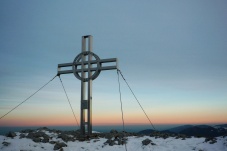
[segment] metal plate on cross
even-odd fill
[[[84,109],[88,109],[88,100],[83,100],[81,103],[81,108]]]

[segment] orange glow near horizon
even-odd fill
[[[208,124],[212,124],[227,123],[226,115],[227,115],[226,111],[219,112],[218,110],[205,109],[195,108],[186,110],[181,108],[180,109],[162,108],[162,111],[157,109],[152,111],[147,114],[151,121],[154,125],[163,124],[203,124],[207,123]],[[59,108],[58,113],[55,111],[49,109],[49,110],[45,108],[41,111],[37,109],[37,111],[31,110],[30,109],[24,110],[20,110],[15,113],[11,115],[7,116],[0,120],[0,126],[57,126],[55,125],[62,126],[77,125],[77,122],[80,124],[79,113],[76,113],[77,121],[76,122],[71,112],[63,108]],[[100,112],[97,110],[94,111],[92,119],[93,125],[121,125],[122,123],[121,112],[116,113],[112,110],[104,112]],[[134,112],[130,110],[126,110],[124,113],[124,119],[125,125],[148,125],[150,124],[148,120],[144,114],[140,111],[136,111]]]
[[[48,116],[42,117],[38,116],[32,117],[34,118],[23,116],[19,116],[9,117],[1,119],[0,126],[72,126],[76,125],[77,127],[77,123],[75,120],[72,116],[60,115],[51,115],[53,116]],[[199,114],[201,115],[179,114],[170,114],[166,116],[162,114],[158,114],[154,116],[156,118],[151,118],[152,123],[155,125],[164,124],[162,125],[168,124],[166,125],[175,124],[206,124],[204,123],[211,124],[216,124],[227,123],[227,119],[223,116],[219,115],[220,116],[214,115],[207,115]],[[117,115],[113,116],[97,116],[97,115],[93,117],[93,125],[121,125],[122,121],[121,116]],[[147,118],[143,116],[125,116],[125,125],[148,125],[150,124]],[[80,125],[80,119],[77,119],[77,120]]]

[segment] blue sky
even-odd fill
[[[154,123],[217,123],[226,122],[227,90],[227,22],[226,18],[227,10],[227,2],[223,0],[212,1],[214,0],[153,1],[106,1],[102,0],[96,1],[74,1],[46,0],[35,1],[23,0],[19,1],[13,0],[1,0],[0,5],[0,87],[0,115],[4,114],[23,100],[53,77],[57,72],[57,64],[61,63],[72,62],[81,51],[81,37],[85,35],[93,35],[93,51],[101,58],[118,58],[120,68],[150,117]],[[74,119],[58,79],[54,79],[48,86],[26,103],[0,121],[0,125],[9,125],[13,121],[22,121],[21,125],[32,118],[40,122],[45,115],[50,122],[54,116],[68,117]],[[93,109],[94,123],[108,123],[109,118],[113,118],[115,123],[121,122],[120,107],[116,71],[103,71],[93,83]],[[139,107],[122,80],[122,89],[123,106],[125,110],[126,123],[146,123],[147,121]],[[62,78],[78,118],[79,118],[80,82],[73,75],[62,75]]]

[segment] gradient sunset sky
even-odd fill
[[[121,71],[132,88],[154,125],[159,124],[198,124],[227,123],[227,0],[221,0],[145,0],[141,1],[133,0],[113,0],[79,1],[69,0],[65,1],[59,0],[39,0],[35,1],[27,0],[0,0],[0,116],[2,116],[24,100],[57,74],[57,64],[72,62],[81,51],[81,36],[88,35],[93,35],[93,50],[101,59],[118,57]],[[68,102],[58,78],[55,78],[49,85],[15,110],[0,120],[0,126],[37,126],[60,125],[76,125],[75,121]],[[98,78],[93,81],[93,123],[96,125],[121,123],[121,113],[116,70],[102,71]],[[124,81],[121,78],[123,108],[126,124],[145,124],[149,123]],[[61,76],[78,121],[80,117],[80,81],[72,74]]]

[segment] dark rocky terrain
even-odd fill
[[[13,132],[9,132],[6,136],[12,138],[16,138],[20,139],[25,138],[30,139],[36,143],[48,143],[53,145],[53,150],[63,150],[64,147],[67,147],[67,142],[89,142],[91,139],[94,143],[100,141],[100,138],[104,138],[104,142],[102,143],[103,147],[106,146],[123,145],[128,143],[128,137],[133,136],[136,138],[143,138],[146,136],[150,136],[150,138],[159,139],[166,139],[171,137],[173,139],[185,140],[192,137],[192,136],[200,138],[200,137],[204,137],[204,143],[213,144],[217,142],[216,136],[223,136],[223,139],[226,135],[226,129],[222,127],[215,128],[205,125],[196,126],[192,126],[186,125],[163,131],[145,130],[138,133],[120,132],[116,130],[112,130],[107,133],[97,133],[99,132],[94,133],[90,136],[82,136],[79,130],[75,131],[62,131],[53,129],[49,129],[46,127],[39,128],[35,130],[27,129],[22,131],[18,133]],[[141,140],[142,145],[146,146],[147,144],[153,145],[157,145],[150,139],[145,137],[146,138]],[[10,142],[6,141],[2,142],[3,146],[9,146]]]
[[[219,126],[215,128],[207,125],[199,125],[195,126],[191,125],[183,125],[185,126],[181,126],[162,131],[156,131],[149,129],[141,131],[137,133],[125,132],[119,132],[116,130],[111,130],[110,132],[106,133],[94,133],[90,136],[83,136],[81,135],[79,130],[75,131],[64,131],[52,129],[49,129],[46,127],[39,128],[35,130],[28,129],[20,131],[20,138],[27,138],[31,139],[35,142],[51,143],[54,144],[57,142],[50,141],[52,137],[60,138],[65,142],[78,140],[79,141],[85,141],[91,139],[105,138],[107,139],[106,143],[110,145],[112,145],[117,142],[118,145],[123,144],[127,141],[127,137],[132,136],[141,137],[146,135],[158,138],[163,138],[165,139],[169,137],[181,138],[182,139],[188,138],[193,136],[196,137],[202,137],[211,138],[221,136],[227,136],[227,130],[226,125],[219,125]],[[16,136],[16,133],[12,132],[9,132],[6,136],[12,138]],[[54,136],[48,135],[47,136],[46,132],[55,134]]]

